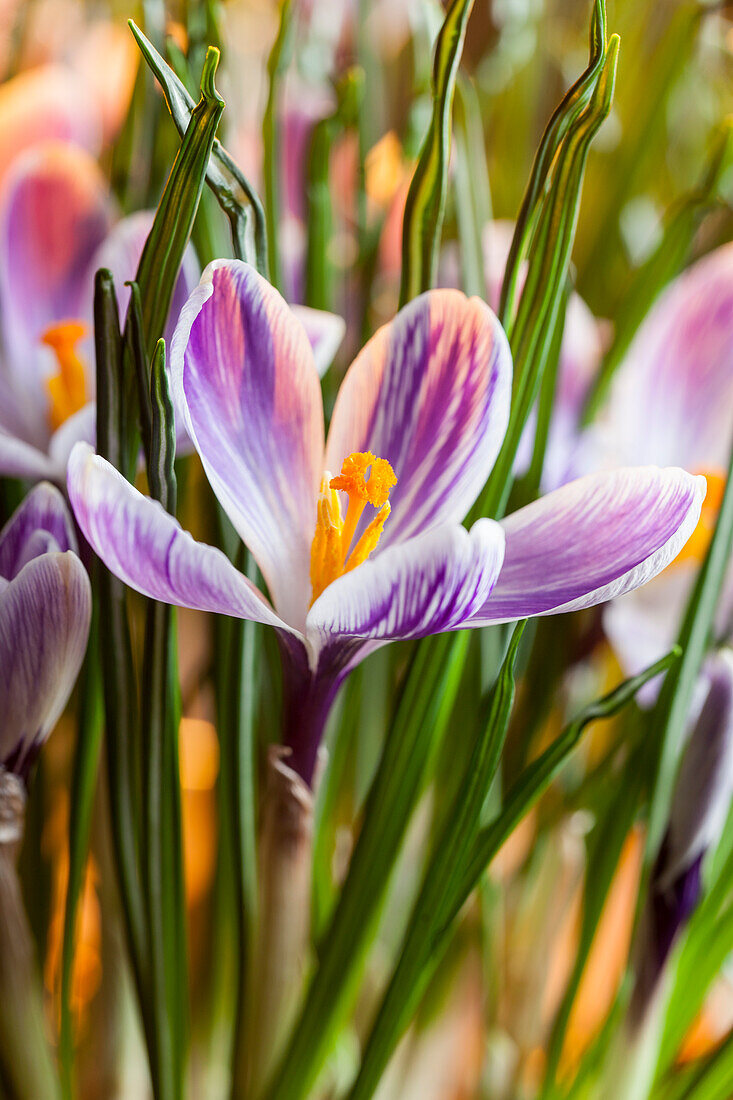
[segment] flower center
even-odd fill
[[[50,376],[45,382],[50,400],[49,419],[52,430],[56,430],[73,414],[83,407],[88,401],[85,364],[77,352],[77,344],[86,334],[87,328],[80,320],[66,320],[50,326],[41,337],[42,343],[51,348],[56,357],[58,365],[57,373]]]
[[[726,484],[726,478],[723,470],[704,470],[699,472],[703,473],[707,480],[707,493],[703,504],[699,521],[693,533],[671,566],[691,561],[698,563],[703,561],[713,535]]]
[[[378,543],[391,509],[388,499],[390,489],[398,482],[390,463],[367,452],[350,454],[344,461],[340,475],[333,477],[327,472],[322,479],[318,503],[316,528],[312,544],[310,574],[312,586],[312,604],[331,582],[366,561]],[[377,512],[352,548],[352,543],[360,519],[368,502]],[[342,517],[338,491],[344,491],[348,497],[346,516]]]

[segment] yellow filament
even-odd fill
[[[317,522],[311,549],[310,577],[312,586],[312,604],[335,579],[366,561],[377,545],[390,512],[388,496],[397,479],[388,462],[368,452],[351,454],[344,461],[341,472],[337,477],[323,476],[317,510]],[[351,545],[360,519],[367,503],[379,510],[352,549]],[[346,517],[342,518],[338,491],[344,491],[348,497]]]
[[[85,364],[77,352],[77,345],[86,334],[86,327],[81,321],[69,320],[51,326],[42,334],[41,341],[53,350],[58,364],[58,372],[47,380],[46,385],[50,400],[49,419],[52,430],[56,430],[74,413],[83,407],[88,401]]]
[[[706,555],[714,531],[726,484],[726,478],[722,470],[702,470],[707,480],[707,491],[697,526],[673,563],[673,566],[680,563],[689,562],[701,563]]]

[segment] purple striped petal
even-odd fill
[[[310,592],[310,549],[315,527],[317,494],[323,467],[323,411],[319,382],[306,334],[280,295],[252,267],[239,261],[216,261],[208,266],[181,315],[172,345],[171,374],[188,417],[186,425],[216,495],[258,563],[280,615],[297,628],[304,624]]]
[[[0,225],[0,299],[5,357],[2,365],[8,387],[27,396],[23,411],[27,422],[22,438],[43,448],[48,440],[47,397],[41,380],[53,365],[53,354],[39,343],[42,333],[54,322],[87,316],[89,295],[88,273],[91,260],[110,225],[110,202],[104,179],[93,157],[78,147],[48,144],[28,152],[15,167],[8,182]]]
[[[479,626],[532,616],[570,611],[598,604],[642,585],[661,572],[678,553],[697,525],[706,489],[705,479],[674,468],[622,468],[578,479],[523,508],[502,522],[506,537],[506,556],[498,583],[472,624]]]
[[[384,545],[394,544],[443,523],[460,521],[469,509],[489,475],[506,430],[509,408],[512,369],[509,347],[502,328],[492,311],[478,298],[468,299],[456,290],[437,290],[421,295],[402,310],[391,323],[379,330],[353,363],[344,380],[335,407],[327,445],[327,468],[336,474],[349,453],[369,451],[390,462],[399,480],[391,495],[392,510],[384,535]]]
[[[380,641],[399,638],[416,638],[461,627],[484,605],[499,574],[504,554],[504,536],[500,525],[483,518],[469,532],[457,525],[443,525],[406,542],[392,546],[332,583],[315,602],[308,615],[306,627],[308,639],[315,651],[323,649],[337,639],[368,639]]]
[[[31,490],[0,532],[0,576],[11,581],[28,561],[42,553],[53,551],[77,550],[77,544],[73,523],[63,496],[56,487],[43,481]]]
[[[290,308],[304,328],[312,349],[315,363],[319,376],[323,376],[332,362],[345,334],[346,324],[343,318],[330,312],[301,305],[294,305]]]
[[[130,587],[153,599],[183,607],[229,615],[264,623],[288,631],[258,589],[234,567],[218,549],[196,541],[155,501],[142,495],[109,464],[84,443],[78,443],[71,453],[68,472],[68,493],[77,521],[89,543],[108,568]]]
[[[13,581],[0,592],[0,762],[23,776],[35,751],[50,732],[65,706],[81,665],[86,647],[91,610],[91,589],[84,566],[72,552],[43,554],[28,562]]]
[[[731,442],[733,393],[733,242],[707,255],[678,277],[662,294],[642,324],[616,377],[609,404],[599,427],[599,438],[609,460],[624,463],[656,463],[680,465],[693,471],[726,470]]]

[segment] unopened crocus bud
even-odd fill
[[[77,676],[86,650],[91,610],[91,593],[88,575],[77,554],[74,528],[61,492],[46,482],[34,487],[0,533],[0,765],[25,780],[39,749],[63,711]]]
[[[725,648],[708,660],[704,669],[705,695],[684,752],[671,805],[669,823],[652,874],[643,927],[637,984],[631,1013],[638,1021],[653,996],[666,961],[676,939],[696,907],[700,894],[703,862],[707,852],[715,846],[723,828],[733,792],[733,650]]]

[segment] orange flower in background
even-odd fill
[[[631,939],[642,860],[644,835],[641,826],[634,826],[626,838],[598,925],[569,1020],[561,1061],[561,1073],[571,1072],[602,1026],[617,994],[627,962]]]
[[[90,855],[87,862],[77,910],[76,943],[70,994],[70,1007],[75,1019],[75,1029],[83,1031],[88,1018],[89,1007],[100,987],[102,979],[102,924],[101,909],[98,895],[99,871],[94,857]],[[43,837],[43,851],[53,863],[53,885],[51,914],[44,971],[44,984],[51,1004],[54,1019],[58,1022],[61,988],[61,965],[66,897],[69,869],[68,842],[68,793],[59,789],[54,800],[54,809],[46,824]]]
[[[191,908],[206,895],[212,883],[217,857],[217,820],[215,790],[219,767],[219,744],[213,724],[203,719],[182,718],[179,731],[179,760],[182,795],[182,811],[185,883],[187,904]]]

